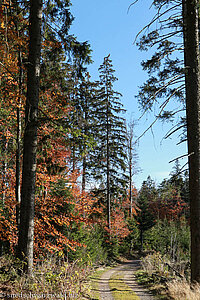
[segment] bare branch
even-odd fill
[[[183,139],[185,140],[182,140],[175,145],[180,145],[182,143],[186,142],[187,140],[188,139]]]
[[[155,119],[147,129],[138,137],[136,141],[138,141],[141,137],[145,135],[147,131],[149,131],[161,116],[162,112],[163,112],[165,107],[166,107],[170,100],[174,95],[176,91],[175,89],[174,93],[172,93],[162,105],[162,108],[159,113],[156,117]]]
[[[171,163],[175,161],[178,159],[186,157],[189,157],[195,153],[193,151],[192,153],[183,155],[176,158],[168,162]]]
[[[165,135],[164,139],[165,139],[169,138],[172,134],[176,132],[180,129],[185,127],[185,123],[184,125],[182,125],[178,127],[169,133],[170,134]]]
[[[138,0],[136,0],[131,4],[129,6],[127,11],[127,15],[129,13],[130,9],[134,4],[138,2]]]
[[[139,35],[145,30],[149,28],[150,28],[151,25],[162,16],[169,12],[170,11],[177,7],[177,5],[174,6],[168,9],[164,12],[158,15],[157,13],[152,20],[145,26],[142,28],[136,36],[133,43],[134,45]]]

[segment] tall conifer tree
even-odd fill
[[[125,111],[121,102],[120,101],[121,94],[115,91],[113,85],[117,79],[114,75],[114,71],[110,55],[106,56],[102,64],[99,69],[100,76],[99,85],[99,89],[96,101],[97,130],[98,134],[97,139],[97,145],[94,152],[94,157],[95,159],[93,167],[93,172],[95,179],[104,184],[105,192],[106,192],[107,218],[108,227],[111,228],[111,201],[114,197],[118,197],[126,191],[127,180],[126,171],[126,160],[127,160],[125,148],[126,142],[126,133],[124,120],[121,114]]]
[[[42,14],[42,0],[36,0],[30,2],[30,27],[29,32],[30,36],[29,47],[29,59],[27,82],[27,92],[25,129],[24,136],[23,166],[22,181],[22,196],[20,210],[20,223],[19,230],[18,253],[18,257],[21,259],[25,259],[27,263],[27,268],[30,273],[33,265],[33,254],[34,232],[34,213],[35,191],[36,167],[37,139],[37,131],[38,127],[37,123],[38,113],[39,91],[40,66],[41,48],[41,36]]]

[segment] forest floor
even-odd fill
[[[140,260],[135,259],[133,260],[129,260],[125,262],[121,263],[116,267],[110,269],[102,273],[97,279],[93,278],[93,282],[96,281],[95,286],[93,290],[95,296],[91,299],[112,300],[116,299],[123,300],[153,300],[154,298],[152,294],[147,290],[143,287],[137,284],[134,273],[140,268]]]

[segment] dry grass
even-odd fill
[[[194,285],[191,287],[189,283],[187,281],[183,280],[175,280],[167,284],[168,288],[169,295],[172,299],[177,300],[199,300],[200,298],[200,285],[198,284]]]
[[[166,266],[166,262],[168,263],[169,261],[159,253],[156,253],[155,251],[155,253],[148,255],[145,257],[141,259],[142,265],[143,270],[144,270],[150,275],[151,275],[156,272],[162,276],[168,277],[169,275],[169,270],[167,264]]]
[[[50,257],[43,261],[38,261],[34,268],[33,276],[29,277],[25,274],[19,275],[20,263],[15,261],[10,257],[0,257],[0,296],[6,298],[12,298],[19,299],[26,298],[28,294],[30,298],[39,299],[44,298],[48,299],[52,298],[63,299],[84,299],[84,296],[89,293],[87,279],[91,271],[91,267],[82,267],[78,261],[72,263],[68,263],[61,257]]]

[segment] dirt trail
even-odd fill
[[[124,279],[123,280],[136,294],[141,300],[153,300],[154,298],[147,290],[137,284],[135,280],[134,272],[138,270],[140,266],[140,261],[138,260],[132,260],[122,264],[119,266],[105,272],[101,277],[100,282],[99,280],[99,285],[101,300],[114,300],[109,285],[109,280],[112,275],[117,272],[120,277]]]

